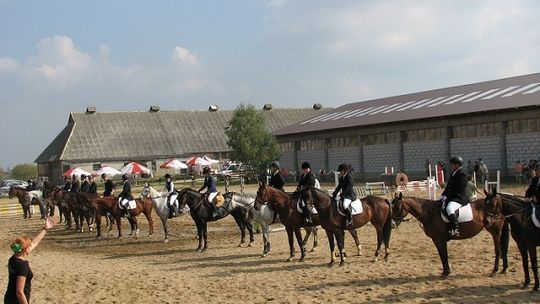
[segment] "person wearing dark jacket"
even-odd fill
[[[526,199],[533,203],[535,206],[535,214],[537,218],[540,218],[540,169],[538,168],[534,168],[536,169],[531,169],[531,173],[533,176],[529,185],[529,186],[526,191],[525,194]]]
[[[73,175],[72,177],[72,181],[71,185],[70,192],[75,193],[79,193],[80,191],[80,183],[77,177],[77,175]]]
[[[123,189],[121,193],[119,195],[119,200],[120,204],[124,210],[124,214],[126,218],[130,216],[129,207],[129,201],[134,200],[134,199],[131,192],[131,185],[128,178],[127,174],[123,174],[122,176],[123,184]]]
[[[269,181],[269,186],[279,190],[284,191],[283,187],[285,183],[284,179],[280,172],[279,168],[279,164],[277,162],[273,162],[270,164],[270,168],[272,173],[271,177]]]
[[[297,194],[302,191],[309,190],[315,186],[315,177],[311,171],[310,163],[304,162],[301,166],[304,173],[301,175],[300,180],[295,192]],[[312,223],[312,218],[311,214],[307,208],[306,204],[300,198],[299,202],[303,213],[303,218],[304,222],[308,223]]]
[[[95,181],[93,176],[89,176],[89,182],[88,193],[97,196],[97,185]]]
[[[106,173],[103,173],[101,176],[104,181],[104,189],[103,196],[105,197],[112,196],[115,188],[113,183],[112,180],[111,181]]]
[[[197,192],[201,192],[205,189],[207,189],[207,192],[205,194],[207,199],[208,205],[212,214],[212,218],[217,220],[220,215],[215,204],[214,199],[217,195],[218,193],[215,179],[210,175],[211,171],[209,167],[204,167],[202,172],[205,176],[204,183],[202,187]]]
[[[344,206],[348,206],[345,208],[346,218],[345,226],[352,225],[352,215],[350,206],[352,202],[356,200],[356,195],[354,191],[354,185],[352,176],[349,173],[349,165],[343,163],[338,166],[338,171],[340,174],[339,182],[333,193],[332,198],[335,202],[337,195],[341,192],[340,199]]]
[[[68,176],[65,176],[64,179],[64,185],[63,189],[65,192],[69,192],[71,188],[72,184]]]
[[[165,187],[164,187],[167,194],[167,205],[169,209],[169,219],[171,219],[176,216],[177,203],[176,202],[178,195],[178,193],[173,182],[169,173],[168,173],[164,176],[166,180]]]
[[[462,172],[463,160],[460,156],[454,156],[449,161],[452,171],[452,173],[442,194],[441,199],[443,203],[450,222],[451,223],[449,233],[452,236],[459,236],[458,225],[456,211],[460,208],[468,203],[467,194],[466,196],[467,179],[465,173]]]
[[[82,180],[80,192],[84,193],[88,193],[89,191],[90,184],[88,180],[86,175],[82,174],[81,177],[81,182]]]

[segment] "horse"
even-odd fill
[[[11,186],[8,195],[10,199],[17,197],[18,201],[21,205],[23,209],[23,219],[31,218],[30,205],[39,205],[41,214],[41,218],[44,219],[46,217],[44,203],[41,197],[41,191],[37,190],[32,191],[28,191],[22,188],[14,186]]]
[[[506,219],[510,226],[511,234],[517,245],[521,255],[524,274],[524,281],[522,288],[527,288],[530,283],[530,279],[528,263],[528,258],[530,257],[532,269],[535,281],[532,291],[538,291],[539,287],[539,283],[537,257],[536,247],[540,245],[540,229],[535,226],[532,219],[532,205],[523,201],[524,200],[511,195],[498,193],[495,188],[489,193],[484,191],[486,196],[485,200],[486,202],[484,207],[488,219],[492,221],[495,220]]]
[[[224,206],[225,208],[225,214],[223,214],[217,219],[211,217],[210,212],[205,201],[205,196],[190,188],[185,188],[179,191],[178,199],[179,201],[179,207],[182,209],[188,206],[190,210],[190,214],[197,227],[199,245],[196,250],[198,252],[202,252],[206,251],[208,247],[207,242],[207,222],[216,221],[223,218],[229,214],[231,214],[234,218],[241,231],[247,228],[250,234],[250,245],[253,241],[253,236],[252,225],[250,221],[250,213],[239,206],[233,204],[235,193],[229,192],[224,195],[226,202]],[[242,236],[241,245],[244,237],[244,232],[242,232]]]
[[[156,190],[147,183],[146,183],[141,194],[142,197],[149,198],[151,199],[153,206],[156,212],[161,220],[163,226],[165,238],[164,242],[167,243],[168,241],[168,228],[169,212],[169,208],[167,205],[167,194],[163,194],[163,193]],[[190,212],[187,206],[186,208],[181,209],[177,216],[178,217],[182,216]]]
[[[389,200],[375,196],[369,195],[361,200],[363,211],[361,214],[353,215],[353,223],[345,227],[345,216],[339,214],[335,206],[332,202],[332,198],[325,192],[319,189],[313,188],[301,192],[301,196],[305,202],[308,210],[316,209],[318,214],[321,225],[325,230],[328,238],[331,256],[329,267],[333,266],[335,262],[335,250],[334,237],[337,242],[339,254],[341,260],[339,266],[344,266],[346,255],[344,251],[344,229],[357,229],[365,225],[370,221],[375,228],[377,233],[377,246],[374,261],[377,261],[380,254],[381,245],[384,240],[385,248],[385,261],[387,261],[390,253],[389,243],[392,229],[391,207]]]
[[[267,186],[263,183],[259,183],[259,188],[257,192],[256,200],[254,206],[256,210],[260,209],[264,204],[268,204],[270,208],[277,211],[281,222],[285,227],[287,232],[290,252],[290,257],[285,261],[292,261],[295,255],[294,242],[294,237],[296,237],[299,246],[301,250],[301,256],[299,261],[303,261],[306,255],[305,243],[301,240],[301,232],[300,228],[311,227],[315,227],[319,225],[319,216],[313,216],[313,219],[311,223],[304,223],[302,214],[297,211],[296,200],[287,193],[269,186]],[[355,229],[348,230],[355,240],[357,251],[357,255],[361,255],[361,248],[357,233]]]
[[[258,206],[255,209],[255,198],[248,195],[243,195],[245,199],[237,200],[234,202],[241,207],[253,213],[255,221],[259,223],[261,227],[263,238],[263,252],[262,257],[267,257],[270,251],[271,247],[269,239],[269,233],[270,231],[269,226],[274,223],[280,223],[279,217],[275,218],[275,211],[267,205]],[[309,238],[312,233],[314,237],[314,242],[311,251],[315,251],[318,245],[317,234],[317,227],[305,227],[306,234],[302,242],[304,247],[306,245]]]
[[[495,276],[499,269],[499,261],[502,252],[503,265],[503,269],[501,273],[505,273],[508,267],[507,253],[508,251],[508,228],[503,218],[497,218],[490,221],[486,220],[486,214],[484,211],[485,199],[480,199],[470,202],[473,215],[473,220],[468,222],[459,223],[460,236],[453,236],[451,238],[448,234],[448,224],[442,218],[440,214],[443,202],[411,197],[403,197],[401,193],[395,196],[391,204],[393,209],[392,214],[402,215],[409,213],[419,220],[426,235],[431,238],[436,247],[443,266],[442,277],[448,277],[450,273],[450,269],[448,260],[447,245],[448,241],[453,240],[459,240],[471,238],[475,236],[484,228],[491,234],[493,240],[496,256],[493,271],[492,269],[491,276]],[[403,220],[402,216],[392,218],[397,221]]]
[[[106,197],[99,197],[92,200],[92,203],[96,205],[97,209],[95,220],[96,222],[97,238],[101,237],[101,216],[105,215],[109,212],[116,221],[118,232],[118,239],[122,238],[121,218],[124,214],[124,210],[119,207],[118,198],[111,196]],[[142,198],[135,199],[136,207],[133,209],[129,209],[129,215],[128,219],[131,229],[130,235],[133,235],[138,236],[139,230],[138,222],[136,216],[142,213],[144,214],[148,222],[149,228],[149,236],[153,235],[153,225],[152,212],[153,208],[151,199],[140,197]]]

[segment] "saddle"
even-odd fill
[[[127,205],[128,207],[128,209],[134,209],[136,208],[136,204],[135,200],[130,200]],[[122,201],[124,200],[119,200],[118,203],[119,208],[121,209],[125,209],[123,205],[122,206]]]
[[[540,204],[534,204],[533,202],[532,207],[531,218],[534,225],[538,228],[540,228]]]
[[[363,207],[362,203],[360,199],[356,199],[356,200],[352,202],[347,204],[342,200],[338,198],[334,201],[333,200],[334,207],[338,212],[340,214],[343,216],[347,215],[346,214],[346,209],[350,209],[351,211],[351,215],[357,215],[362,213],[363,211]]]
[[[297,211],[301,214],[303,214],[303,207],[305,206],[305,202],[302,200],[298,200],[296,205]],[[314,214],[319,214],[314,206],[311,211],[313,215]]]
[[[473,219],[472,207],[470,203],[466,203],[468,204],[464,205],[454,212],[456,213],[458,223],[471,222]],[[441,204],[441,216],[444,222],[449,223],[448,216],[446,209],[446,204],[442,203],[444,204]]]

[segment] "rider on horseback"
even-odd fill
[[[89,177],[89,182],[88,193],[97,196],[97,185],[95,181],[93,176],[91,174]]]
[[[77,175],[74,174],[72,177],[72,181],[71,185],[70,192],[75,193],[79,193],[80,191],[80,183],[78,179]]]
[[[212,218],[217,218],[219,215],[217,211],[217,207],[213,201],[216,196],[217,196],[218,192],[217,193],[216,183],[214,179],[210,174],[210,168],[206,166],[203,170],[203,174],[205,175],[205,178],[203,186],[197,191],[200,192],[207,188],[206,197],[210,210],[212,214]]]
[[[283,187],[285,183],[284,179],[280,172],[279,168],[279,164],[275,161],[270,164],[270,168],[272,176],[271,177],[268,185],[274,188],[279,190],[284,191]]]
[[[66,192],[70,191],[72,184],[68,176],[64,176],[64,185],[63,190]]]
[[[443,203],[450,222],[449,236],[459,236],[457,216],[455,212],[460,208],[468,203],[466,194],[467,180],[466,175],[462,172],[463,160],[460,156],[454,156],[449,161],[452,171],[452,173],[444,190],[441,196],[441,200]]]
[[[113,183],[112,180],[111,181],[106,173],[103,173],[101,176],[104,181],[104,189],[103,196],[105,197],[112,196],[115,188]]]
[[[535,168],[530,172],[534,175],[528,188],[525,193],[525,196],[528,201],[535,205],[536,217],[539,218],[540,216],[540,170],[539,168]]]
[[[298,185],[296,189],[295,194],[299,194],[300,191],[308,190],[313,187],[315,187],[315,178],[311,170],[310,164],[308,162],[304,162],[301,166],[304,173],[302,174]],[[308,211],[307,206],[300,198],[299,200],[300,204],[303,214],[303,221],[307,223],[312,223],[312,218],[311,213]]]
[[[169,209],[169,219],[170,219],[176,216],[176,211],[175,213],[177,203],[176,201],[178,196],[178,192],[177,192],[173,183],[171,179],[171,175],[167,173],[164,177],[166,178],[165,188],[167,192],[167,205]]]
[[[127,173],[122,175],[123,185],[123,189],[121,193],[119,195],[119,201],[121,206],[124,210],[124,215],[126,218],[130,216],[129,209],[129,201],[134,200],[134,199],[131,192],[131,185],[129,181]]]
[[[354,191],[353,177],[349,173],[349,165],[343,163],[338,166],[337,170],[340,174],[339,183],[335,189],[332,196],[333,201],[336,201],[336,197],[339,193],[341,191],[340,199],[343,204],[350,206],[351,203],[356,200],[356,195]],[[352,225],[352,217],[351,208],[345,208],[346,218],[345,226]]]
[[[90,183],[89,182],[86,175],[84,174],[81,175],[81,180],[82,182],[80,192],[86,193],[89,192]]]

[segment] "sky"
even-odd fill
[[[126,1],[39,0],[31,1],[0,0],[0,126],[1,130],[0,167],[8,168],[20,163],[32,163],[65,126],[70,112],[84,112],[87,106],[96,106],[98,111],[146,111],[152,105],[159,105],[162,110],[206,110],[211,103],[223,109],[233,109],[243,102],[260,107],[267,102],[277,107],[311,107],[315,102],[327,107],[337,107],[348,103],[494,79],[540,72],[540,1],[532,0],[428,0],[422,1],[302,0]]]

